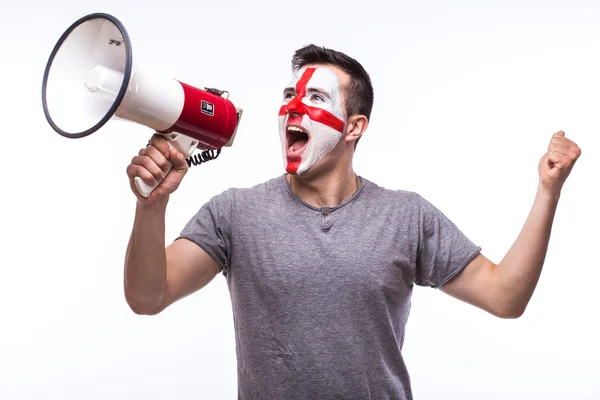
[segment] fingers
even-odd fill
[[[564,164],[564,161],[566,157],[565,155],[555,151],[549,151],[548,154],[548,162],[550,166],[559,166]]]
[[[570,170],[581,154],[580,148],[572,141],[565,137],[564,131],[558,131],[552,136],[547,153],[547,162],[550,168],[554,168]]]
[[[554,151],[560,153],[564,155],[568,155],[572,151],[571,150],[568,144],[559,142],[555,143],[551,142],[551,143],[548,148],[548,152]]]
[[[158,182],[154,176],[146,169],[143,166],[132,164],[128,166],[126,171],[130,181],[133,182],[134,178],[137,177],[141,178],[144,182],[151,186],[155,186]]]
[[[173,170],[180,171],[186,171],[189,167],[186,160],[182,153],[180,153],[173,149],[170,152],[170,161],[172,165]]]
[[[171,164],[165,155],[161,154],[161,151],[152,145],[141,150],[137,156],[133,157],[130,165],[127,169],[127,173],[131,181],[134,177],[138,176],[145,182],[150,185],[154,185],[161,181],[164,178],[171,168]],[[170,157],[169,151],[166,156]]]
[[[170,158],[170,154],[169,149],[164,153],[152,145],[140,150],[138,157],[145,157],[151,160],[155,166],[164,172],[168,171],[171,168],[170,161],[167,159]]]
[[[138,198],[143,200],[137,189],[134,178],[139,177],[148,185],[156,188],[158,194],[153,197],[156,198],[172,193],[178,186],[189,167],[184,155],[180,152],[172,147],[170,143],[162,135],[156,134],[152,136],[149,145],[145,148],[140,150],[138,155],[132,158],[130,165],[127,168],[127,174],[129,178],[131,188]]]
[[[576,160],[580,156],[581,152],[580,148],[572,141],[564,136],[564,131],[559,131],[553,135],[548,148],[548,153],[554,152],[568,157],[569,159]]]
[[[159,150],[159,152],[165,156],[165,158],[169,158],[170,149],[171,149],[167,141],[162,135],[155,133],[152,137],[149,144]]]

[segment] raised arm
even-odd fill
[[[554,217],[562,187],[581,151],[575,143],[565,137],[564,132],[560,131],[553,135],[548,150],[541,160],[538,167],[540,178],[537,193],[532,208],[518,237],[501,262],[496,265],[481,254],[472,261],[454,278],[440,288],[445,293],[483,309],[497,316],[505,318],[516,318],[523,314],[538,282],[546,254]]]
[[[188,167],[183,155],[175,150],[169,150],[169,146],[162,137],[155,135],[151,141],[151,145],[141,150],[138,156],[134,157],[127,170],[132,190],[137,198],[137,203],[134,224],[125,259],[124,284],[125,296],[128,304],[135,313],[149,315],[157,314],[174,302],[202,288],[218,274],[220,267],[207,253],[194,243],[184,239],[177,240],[165,250],[165,216],[169,195],[177,189]],[[165,176],[162,181],[147,199],[139,195],[133,181],[137,175],[147,183],[152,185]],[[169,171],[169,162],[173,168],[165,175],[165,171]]]

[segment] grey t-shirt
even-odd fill
[[[234,319],[238,376],[239,399],[345,399],[412,399],[409,376],[401,352],[413,285],[439,287],[460,272],[480,251],[446,216],[416,193],[384,189],[361,177],[360,189],[348,200],[336,207],[316,208],[296,198],[283,175],[251,188],[228,190],[214,197],[189,221],[180,236],[197,244],[221,265],[229,287]]]

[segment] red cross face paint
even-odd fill
[[[345,126],[341,102],[340,84],[337,76],[333,70],[323,67],[317,68],[304,68],[295,73],[290,83],[284,92],[284,102],[279,113],[279,123],[280,137],[283,149],[284,165],[287,172],[299,175],[307,171],[334,148],[342,137]]]

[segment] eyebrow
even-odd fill
[[[317,88],[308,88],[306,93],[318,93],[329,99],[331,99],[330,95],[325,91],[321,89]],[[289,93],[294,93],[296,92],[295,88],[292,87],[288,87],[283,90],[283,95],[285,95]]]
[[[316,92],[320,94],[329,99],[331,99],[330,95],[325,91],[321,89],[317,88],[308,88],[307,91],[307,93]]]

